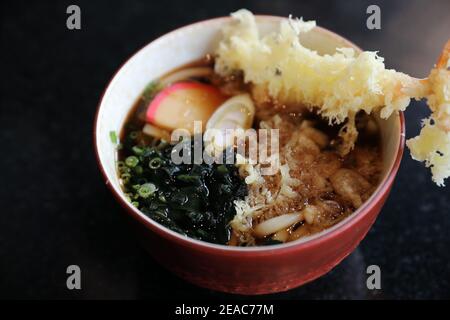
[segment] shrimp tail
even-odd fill
[[[449,67],[450,49],[450,38],[446,43],[440,55],[436,64],[436,68],[439,69],[446,69]]]

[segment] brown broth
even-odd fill
[[[346,178],[346,173],[357,177],[355,181],[362,177],[363,181],[357,183],[361,190],[360,199],[363,203],[368,199],[379,183],[381,168],[381,140],[379,131],[373,118],[362,113],[357,114],[357,123],[359,134],[355,147],[349,154],[343,157],[339,155],[336,147],[339,143],[338,131],[343,125],[335,125],[331,126],[321,117],[305,108],[294,106],[287,107],[274,102],[265,102],[261,104],[255,103],[257,111],[254,127],[258,128],[261,121],[269,121],[276,114],[282,118],[284,128],[280,128],[281,145],[292,138],[292,132],[296,132],[305,120],[313,123],[312,128],[321,132],[327,137],[329,143],[318,151],[309,152],[305,149],[296,155],[296,169],[291,168],[291,176],[300,181],[300,185],[293,189],[299,194],[298,199],[288,199],[263,210],[254,218],[253,225],[287,212],[299,211],[311,205],[320,209],[313,222],[309,223],[305,220],[286,229],[288,236],[286,241],[290,241],[319,232],[337,223],[355,211],[359,205],[359,200],[345,196],[339,189],[339,179]],[[143,115],[148,107],[148,101],[141,96],[130,110],[120,134],[121,141],[127,144],[127,136],[134,131],[138,135],[142,145],[155,143],[155,140],[144,135],[141,131],[145,123]],[[252,93],[251,85],[244,84],[241,75],[238,73],[230,77],[223,78],[215,74],[210,77],[199,78],[193,80],[215,85],[228,97],[240,92]],[[233,231],[229,245],[255,245],[262,244],[267,238],[257,238],[251,230],[246,233]],[[215,64],[211,57],[207,57],[181,67],[167,74],[189,67],[211,67]],[[275,192],[279,185],[274,177],[264,177],[267,187]],[[123,148],[119,153],[119,159],[123,160],[129,155]]]

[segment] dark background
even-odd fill
[[[121,209],[105,186],[96,164],[92,144],[92,130],[95,111],[102,91],[117,68],[135,51],[153,39],[175,28],[203,19],[225,15],[244,6],[257,13],[303,16],[352,40],[366,50],[379,50],[387,65],[416,76],[425,76],[434,63],[450,32],[450,1],[180,1],[164,0],[160,1],[26,1],[8,1],[1,4],[1,84],[0,229],[0,298],[66,298],[70,299],[141,298],[223,298],[236,297],[199,288],[184,282],[161,267],[140,248],[121,216]],[[406,153],[391,195],[374,226],[355,252],[326,276],[295,290],[268,297],[325,299],[446,298],[450,298],[450,188],[439,188],[430,181],[430,172]],[[425,103],[415,102],[407,110],[407,138],[416,135],[419,129],[419,120],[427,115]],[[382,290],[370,291],[365,287],[366,267],[371,264],[380,265],[382,273]],[[82,291],[66,290],[66,267],[73,263],[82,268]],[[366,28],[366,9],[369,4],[377,4],[381,7],[382,30],[371,31]],[[66,7],[74,3],[81,7],[82,30],[71,31],[66,28]]]

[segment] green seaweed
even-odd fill
[[[231,230],[228,222],[235,216],[234,200],[243,199],[247,194],[247,188],[244,180],[240,177],[237,169],[234,165],[226,164],[174,164],[170,157],[174,146],[166,143],[155,146],[145,146],[137,144],[135,135],[130,134],[123,150],[124,159],[129,161],[120,162],[119,174],[126,178],[123,182],[123,188],[134,205],[152,219],[174,231],[193,238],[214,243],[225,244],[229,241]],[[191,156],[195,144],[191,143]]]

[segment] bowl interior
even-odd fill
[[[129,111],[148,83],[177,67],[193,61],[213,51],[221,36],[221,29],[223,25],[230,22],[230,18],[218,18],[193,24],[171,32],[150,43],[135,54],[120,68],[106,89],[100,103],[95,126],[95,140],[99,161],[108,182],[119,197],[125,202],[127,201],[120,188],[115,165],[117,154],[115,147],[110,138],[110,131],[120,132]],[[401,128],[399,115],[394,115],[385,121],[378,118],[381,130],[383,157],[383,168],[380,187],[386,179],[394,164],[401,142]],[[359,48],[345,39],[325,29],[317,27],[310,32],[304,35],[301,41],[304,45],[323,54],[331,54],[339,47],[352,47],[359,52]],[[276,30],[281,17],[258,16],[257,21],[261,33]],[[130,209],[134,211],[152,224],[156,224],[130,204]],[[341,223],[345,223],[346,219],[332,228],[337,228]],[[173,232],[163,227],[158,226],[168,232]]]

